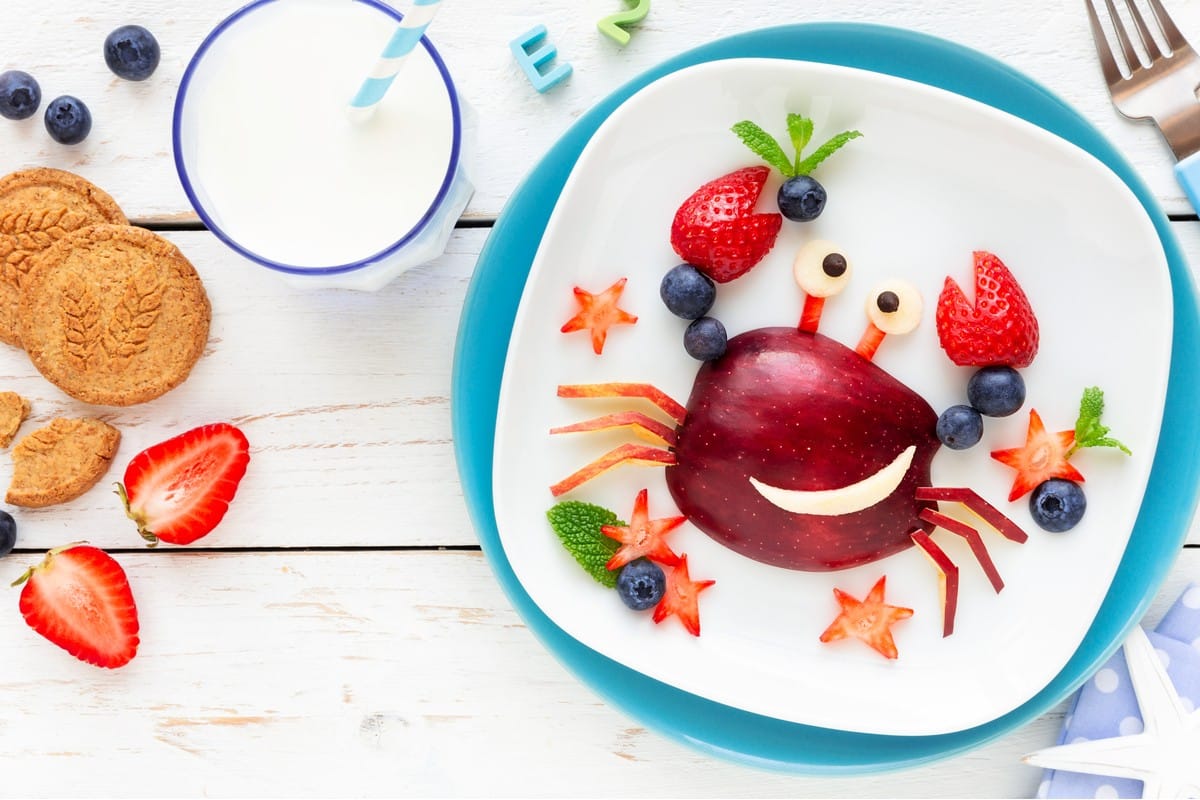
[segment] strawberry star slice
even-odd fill
[[[1074,430],[1069,430],[1051,434],[1047,432],[1041,419],[1035,410],[1031,410],[1026,442],[1023,447],[992,451],[991,457],[1015,469],[1017,473],[1008,500],[1015,501],[1050,478],[1059,478],[1083,483],[1084,477],[1068,460],[1068,453],[1074,441]]]
[[[637,494],[629,526],[602,525],[601,533],[623,544],[606,564],[608,570],[617,570],[630,562],[643,557],[665,566],[675,566],[681,559],[667,545],[664,539],[666,534],[681,524],[686,518],[682,516],[650,520],[648,514],[648,493],[645,488]]]
[[[574,287],[574,294],[580,306],[580,311],[560,328],[563,333],[568,333],[586,329],[590,331],[594,352],[598,355],[602,353],[609,328],[614,325],[637,323],[637,317],[619,308],[617,304],[627,282],[627,278],[621,278],[602,293],[594,294],[579,287]]]
[[[896,622],[912,616],[912,609],[884,604],[886,576],[881,576],[864,600],[860,601],[836,587],[832,590],[841,608],[840,614],[820,636],[820,641],[825,643],[850,637],[859,639],[887,658],[894,659],[899,655],[890,628]]]
[[[700,626],[698,606],[698,594],[716,582],[712,580],[692,581],[689,576],[686,555],[679,557],[678,563],[668,571],[665,591],[653,613],[653,621],[657,624],[672,615],[678,617],[686,630],[694,636],[700,636]]]

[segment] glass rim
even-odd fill
[[[373,265],[398,252],[426,229],[449,195],[460,165],[463,134],[462,112],[457,90],[445,64],[434,45],[423,35],[420,40],[441,76],[450,100],[453,134],[446,174],[430,205],[413,226],[395,242],[375,253],[352,262],[328,266],[304,267],[286,264],[263,256],[240,244],[217,224],[197,196],[182,155],[181,138],[182,118],[190,84],[199,65],[206,53],[222,34],[242,18],[258,8],[281,0],[253,0],[226,17],[208,33],[190,60],[181,79],[175,102],[172,123],[172,144],[175,167],[184,191],[190,203],[209,231],[229,247],[248,259],[267,268],[292,275],[324,276],[350,273]],[[353,0],[383,12],[398,22],[404,18],[400,12],[380,0]]]

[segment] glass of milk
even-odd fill
[[[368,121],[351,120],[347,106],[396,28],[401,15],[378,0],[256,0],[222,21],[202,43],[183,76],[175,106],[173,138],[176,165],[185,192],[210,231],[243,256],[288,278],[295,286],[376,290],[408,268],[438,257],[473,191],[464,166],[464,107],[441,57],[426,39],[411,53],[387,94]]]

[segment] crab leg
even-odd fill
[[[676,463],[675,454],[667,450],[645,445],[623,444],[597,459],[551,487],[552,494],[557,497],[577,487],[614,467],[624,464],[631,464],[644,466],[671,465]]]
[[[856,352],[868,360],[872,359],[886,335],[884,331],[880,330],[873,322],[868,322],[868,325],[855,349]]]
[[[593,419],[551,429],[550,434],[597,431],[620,427],[630,427],[635,434],[661,444],[674,445],[676,441],[675,431],[670,427],[639,412],[630,411],[605,415]]]
[[[686,416],[686,409],[659,389],[649,384],[637,383],[605,383],[601,384],[560,385],[557,391],[558,397],[569,398],[634,397],[650,400],[678,423],[682,424]]]
[[[976,557],[996,592],[999,593],[1004,587],[1003,581],[983,542],[982,538],[976,529],[960,521],[931,508],[925,508],[920,512],[919,517],[924,520],[949,531],[965,539]]]
[[[953,632],[958,599],[959,575],[958,568],[924,530],[918,529],[909,533],[913,543],[925,553],[939,571],[939,581],[942,598],[943,614],[943,637],[949,637]]]
[[[915,498],[919,501],[943,501],[960,503],[991,526],[1007,539],[1019,543],[1025,542],[1028,536],[1021,528],[974,491],[968,488],[921,487],[916,489]]]

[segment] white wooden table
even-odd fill
[[[843,19],[892,24],[944,36],[999,58],[1050,87],[1106,132],[1133,162],[1165,207],[1192,262],[1200,264],[1200,226],[1173,179],[1167,151],[1152,128],[1119,119],[1107,101],[1079,0],[808,0],[804,2],[660,0],[623,51],[596,33],[595,21],[623,6],[615,0],[546,0],[540,3],[448,0],[431,33],[480,119],[479,189],[445,256],[375,294],[295,292],[232,254],[196,224],[173,170],[169,132],[170,113],[180,75],[199,40],[240,0],[6,0],[0,13],[0,69],[22,68],[39,78],[46,99],[69,92],[91,104],[96,124],[88,143],[73,150],[52,144],[36,119],[18,124],[0,120],[0,173],[41,164],[78,171],[111,192],[135,220],[161,230],[187,253],[205,279],[215,308],[210,348],[185,386],[150,404],[102,413],[125,432],[117,465],[142,448],[194,424],[227,418],[245,429],[253,445],[253,465],[224,524],[189,550],[145,550],[105,484],[65,507],[21,513],[19,552],[0,563],[0,578],[9,581],[48,547],[83,538],[114,552],[126,568],[139,601],[143,646],[129,667],[109,673],[76,662],[29,632],[16,610],[16,589],[0,599],[0,793],[7,795],[267,795],[958,796],[1032,796],[1041,774],[1018,763],[1019,755],[1052,742],[1061,722],[1061,709],[992,744],[939,765],[882,776],[824,780],[765,773],[711,759],[664,739],[604,704],[549,656],[513,612],[478,549],[458,484],[450,433],[449,370],[460,305],[488,227],[523,174],[579,115],[612,89],[668,56],[724,35],[781,23]],[[104,68],[100,48],[107,31],[131,21],[151,27],[163,45],[163,64],[144,85],[119,81]],[[542,21],[576,74],[544,97],[533,91],[508,55],[507,41]],[[61,414],[97,413],[50,387],[19,352],[0,349],[0,386],[33,398],[33,424]],[[1200,549],[1185,548],[1151,615],[1151,622],[1186,582],[1200,578]],[[1182,27],[1200,43],[1200,1],[1170,0]],[[11,462],[0,457],[0,485],[6,485]]]

